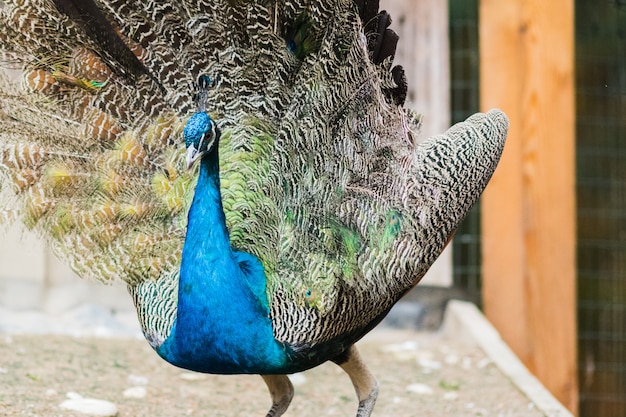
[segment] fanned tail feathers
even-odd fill
[[[328,341],[342,334],[362,332],[422,277],[476,199],[496,166],[509,122],[498,112],[477,116],[418,146],[415,139],[420,118],[402,106],[406,97],[406,79],[401,67],[391,67],[398,37],[388,27],[391,21],[375,0],[275,1],[208,0],[175,2],[129,1],[12,0],[3,2],[0,42],[9,71],[2,79],[0,174],[17,195],[7,200],[16,203],[24,223],[47,237],[78,273],[106,280],[117,277],[133,286],[152,281],[134,294],[138,298],[161,277],[170,291],[178,269],[195,174],[184,170],[184,145],[179,138],[184,123],[194,110],[193,95],[195,79],[204,74],[211,78],[206,108],[223,133],[220,142],[222,198],[233,248],[255,254],[265,266],[276,339],[296,345]],[[171,316],[156,319],[157,340],[171,321]],[[22,89],[15,86],[15,68],[23,71]],[[8,209],[0,218],[13,218]]]

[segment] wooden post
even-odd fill
[[[574,33],[574,0],[482,0],[480,6],[480,28],[481,108],[501,107],[510,117],[511,126],[506,147],[500,165],[482,199],[483,267],[483,298],[486,315],[525,364],[566,407],[576,413],[578,403],[576,359],[575,178]]]

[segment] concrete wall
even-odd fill
[[[117,311],[132,311],[132,304],[123,283],[104,284],[90,280],[78,278],[62,260],[57,259],[43,241],[19,225],[15,225],[7,230],[0,232],[0,307],[17,311],[38,310],[52,315],[59,314],[77,307],[82,304],[100,304]]]

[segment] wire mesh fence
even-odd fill
[[[451,106],[452,124],[461,121],[479,110],[479,77],[478,0],[450,0],[449,7],[450,66],[451,82]],[[468,297],[480,305],[481,272],[480,225],[480,204],[478,203],[458,230],[453,241],[453,279],[454,285],[465,290]]]
[[[577,111],[577,286],[578,344],[580,399],[580,417],[626,416],[626,2],[612,0],[576,0],[576,89]],[[450,13],[451,84],[452,122],[460,121],[479,109],[479,77],[478,0],[449,0]],[[481,287],[480,210],[478,205],[458,231],[454,241],[454,283],[479,300]]]
[[[578,262],[578,320],[580,411],[581,417],[626,415],[626,5],[616,1],[576,0],[576,7],[577,176]]]

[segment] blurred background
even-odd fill
[[[404,65],[409,83],[408,105],[425,115],[422,137],[440,132],[473,113],[500,106],[510,117],[511,129],[501,164],[485,194],[460,229],[447,251],[411,297],[435,297],[440,301],[459,296],[477,303],[519,357],[564,405],[582,417],[626,416],[626,1],[614,0],[381,0],[381,8],[389,10],[400,41],[396,62]],[[80,306],[95,305],[114,316],[133,319],[133,308],[123,286],[116,284],[106,286],[74,277],[71,271],[53,256],[45,244],[16,225],[0,237],[0,323],[6,328],[12,313],[36,312],[52,317],[72,312],[91,324],[100,315]]]

